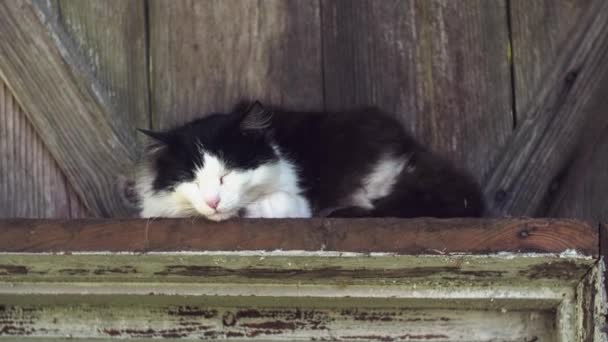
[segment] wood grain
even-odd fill
[[[406,255],[455,253],[484,254],[502,252],[522,252],[559,253],[569,250],[575,250],[586,255],[597,256],[599,245],[597,228],[579,221],[526,219],[492,220],[452,219],[448,220],[428,219],[403,220],[399,219],[336,219],[234,220],[217,223],[187,220],[149,220],[80,220],[64,221],[42,220],[0,220],[0,252],[102,251],[143,251],[154,251],[289,250],[358,252],[388,252]]]
[[[79,55],[73,43],[58,23],[56,15],[42,2],[22,0],[0,3],[0,41],[0,68],[2,77],[18,100],[36,130],[86,206],[94,216],[124,216],[132,213],[125,205],[117,180],[121,174],[126,173],[136,155],[135,138],[127,139],[128,133],[118,133],[130,129],[124,125],[125,120],[114,121],[115,115],[111,115],[113,107],[89,69],[86,59]]]
[[[0,250],[9,250],[21,252],[54,252],[99,251],[143,251],[145,246],[146,222],[142,220],[139,225],[132,221],[101,220],[89,219],[49,220],[22,219],[2,219],[0,225]],[[12,249],[9,245],[13,245]]]
[[[542,83],[542,87],[535,92],[533,97],[534,101],[528,106],[526,119],[519,124],[517,130],[508,143],[491,175],[484,185],[486,195],[495,214],[522,215],[532,215],[537,214],[546,196],[552,180],[573,156],[577,143],[584,132],[585,123],[592,118],[593,113],[583,112],[584,108],[593,100],[608,70],[608,66],[605,62],[608,57],[608,26],[604,24],[608,19],[608,1],[595,1],[587,10],[580,21],[582,27],[575,29]]]
[[[606,200],[608,192],[608,96],[608,76],[602,83],[601,88],[596,91],[594,99],[590,105],[585,107],[584,112],[589,113],[588,121],[584,129],[584,134],[579,141],[573,159],[569,160],[560,175],[554,178],[551,184],[545,200],[547,210],[541,214],[551,217],[566,217],[583,219],[598,222],[608,222],[608,200]]]
[[[0,217],[57,218],[75,218],[87,216],[86,210],[78,198],[37,134],[5,84],[0,79]]]
[[[542,87],[546,76],[553,67],[558,55],[563,52],[570,37],[576,34],[575,30],[584,28],[583,16],[595,0],[558,1],[544,0],[536,1],[512,0],[511,4],[512,30],[515,91],[518,119],[524,122],[527,108],[533,101],[533,96],[536,90]],[[608,101],[604,95],[608,90],[608,78],[600,83],[601,89],[596,90],[593,101],[581,110],[588,118],[584,133],[576,144],[576,148],[567,164],[558,170],[547,170],[547,177],[551,178],[551,183],[542,204],[536,214],[540,216],[563,217],[572,217],[597,221],[608,220],[608,203],[604,199],[608,189],[608,145],[608,140],[603,138],[608,130]]]
[[[605,297],[600,295],[600,291],[604,291],[603,284],[603,280],[600,285],[598,282],[604,276],[599,274],[599,269],[596,265],[584,276],[577,288],[577,292],[576,296],[580,299],[581,307],[588,308],[580,313],[581,334],[579,334],[579,340],[583,342],[588,342],[601,341],[606,338],[605,334],[606,318],[604,309],[600,307],[605,304],[600,301]]]
[[[79,54],[83,56],[112,108],[110,119],[122,128],[116,133],[121,135],[120,139],[131,144],[136,142],[136,136],[141,143],[143,137],[136,133],[136,128],[148,128],[150,119],[146,48],[145,4],[143,0],[106,0],[102,2],[88,1],[58,0],[54,10],[58,11],[59,21],[74,42]]]
[[[503,341],[555,341],[554,315],[549,311],[510,310],[504,313],[498,310],[467,310],[460,308],[453,310],[424,310],[400,307],[372,308],[361,307],[311,308],[309,303],[295,299],[299,307],[291,303],[274,308],[253,306],[239,307],[214,307],[204,304],[192,304],[200,300],[189,296],[190,303],[179,305],[147,306],[135,301],[127,305],[108,306],[103,304],[89,305],[30,305],[8,306],[0,318],[0,329],[4,328],[7,339],[28,335],[32,340],[46,338],[56,341],[64,336],[72,336],[74,342],[85,341],[84,337],[96,340],[108,341],[115,339],[136,340],[226,340],[239,341],[280,340],[284,341],[305,340],[359,341],[420,341],[473,341],[480,342]],[[325,299],[335,305],[336,301]],[[175,297],[174,302],[182,299]]]
[[[525,121],[528,107],[532,105],[536,92],[545,85],[543,83],[546,77],[555,66],[558,56],[564,53],[568,41],[576,31],[584,27],[584,15],[596,0],[564,0],[560,1],[548,0],[510,0],[510,7],[512,50],[512,61],[514,65],[514,86],[517,117],[517,121]]]
[[[320,22],[318,1],[278,0],[256,1],[226,0],[192,1],[167,1],[151,0],[150,5],[150,41],[153,123],[153,128],[166,128],[212,112],[224,112],[232,109],[238,100],[254,98],[277,105],[291,106],[298,109],[322,109]]]
[[[458,166],[467,168],[481,180],[489,171],[492,161],[511,133],[512,124],[511,107],[510,72],[507,56],[508,38],[505,1],[466,1],[330,0],[324,0],[322,8],[323,57],[326,107],[333,110],[346,109],[356,105],[376,105],[394,114],[427,145],[454,161]]]

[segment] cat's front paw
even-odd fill
[[[258,200],[247,207],[245,211],[244,217],[251,218],[308,218],[312,216],[308,201],[301,196],[288,194],[283,192],[278,192],[266,196]]]

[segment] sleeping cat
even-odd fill
[[[397,120],[371,107],[340,113],[299,113],[267,108],[256,102],[249,105],[241,105],[231,114],[213,114],[165,132],[141,131],[153,139],[139,170],[136,188],[141,201],[141,217],[179,217],[202,216],[215,221],[224,220],[235,216],[268,218],[326,216],[339,217],[468,217],[481,216],[483,209],[482,197],[476,182],[424,148],[408,135]]]

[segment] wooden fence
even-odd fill
[[[0,85],[0,217],[112,217],[133,215],[126,192],[130,166],[137,157],[140,140],[135,127],[165,128],[212,111],[226,111],[240,98],[254,98],[295,109],[344,109],[363,104],[375,104],[394,114],[423,142],[472,172],[483,185],[494,215],[564,216],[608,220],[608,143],[607,82],[608,4],[602,0],[469,0],[465,1],[351,0],[210,0],[206,1],[118,0],[94,1],[57,0],[51,1],[17,0],[0,2],[0,74],[4,85]]]

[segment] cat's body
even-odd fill
[[[257,103],[245,109],[241,108],[231,114],[215,114],[164,133],[145,132],[159,142],[150,152],[140,171],[137,188],[142,200],[142,217],[178,217],[199,215],[214,220],[222,220],[239,214],[246,217],[372,216],[409,217],[427,216],[436,217],[462,217],[481,216],[483,209],[482,196],[474,181],[422,147],[406,133],[397,120],[375,109],[370,108],[340,113],[300,113],[265,109]]]

